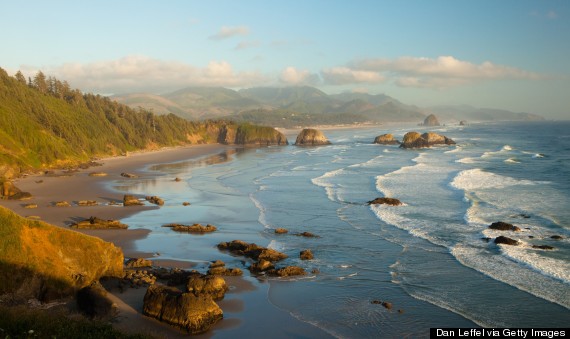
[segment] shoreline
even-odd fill
[[[161,208],[146,202],[144,206],[117,206],[109,203],[122,202],[124,193],[112,187],[128,186],[141,182],[152,180],[164,175],[151,169],[155,166],[190,161],[206,166],[215,162],[215,157],[234,152],[240,146],[230,146],[218,144],[209,144],[169,148],[153,151],[131,153],[127,156],[106,158],[97,160],[102,166],[92,167],[68,174],[61,170],[53,171],[51,175],[35,174],[13,180],[18,189],[32,193],[32,198],[22,201],[0,200],[1,205],[24,217],[47,222],[53,225],[96,237],[120,247],[125,257],[141,257],[153,260],[157,266],[167,267],[192,268],[194,264],[184,261],[156,258],[153,253],[138,251],[135,242],[146,238],[152,230],[142,228],[122,230],[84,230],[70,229],[68,224],[94,216],[99,218],[120,220],[141,212]],[[276,307],[268,300],[269,283],[260,281],[246,270],[243,277],[225,277],[232,288],[223,300],[218,302],[224,313],[224,319],[216,324],[207,332],[196,337],[200,338],[221,337],[232,337],[255,333],[273,333],[275,337],[290,337],[291,334],[303,337],[328,337],[323,331],[312,325],[295,318],[287,312]],[[109,290],[109,296],[118,307],[118,314],[112,325],[116,328],[131,333],[145,333],[160,337],[187,337],[188,334],[176,328],[142,315],[142,300],[145,288],[131,288],[121,292],[113,289]],[[97,200],[98,206],[77,206],[79,200]],[[71,207],[57,207],[53,205],[59,201],[68,201]],[[120,176],[123,172],[135,174],[137,178],[127,178]],[[88,176],[93,172],[105,172],[106,176]],[[24,208],[28,204],[36,204],[37,208]],[[201,249],[205,254],[216,249]],[[147,192],[148,196],[154,192]]]

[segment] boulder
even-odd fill
[[[331,144],[324,134],[320,131],[315,129],[303,129],[299,134],[296,139],[295,145],[301,146],[305,146],[326,145]]]
[[[123,198],[123,206],[139,206],[144,204],[136,197],[132,195],[127,195],[126,193]]]
[[[145,199],[150,202],[159,206],[165,205],[164,204],[164,200],[160,198],[157,196],[146,196]]]
[[[464,126],[468,123],[464,120],[461,120],[459,123],[459,126]]]
[[[374,141],[374,144],[391,145],[398,145],[401,143],[397,140],[393,138],[395,137],[391,134],[382,134],[384,135],[377,136]]]
[[[278,228],[274,230],[275,234],[284,234],[288,233],[288,230],[284,228]]]
[[[558,240],[562,240],[563,238],[562,236],[558,235],[554,235],[550,237],[551,239]]]
[[[226,268],[225,263],[219,260],[218,261],[212,262],[207,273],[209,275],[231,276],[241,276],[243,273],[241,269],[237,268]]]
[[[124,172],[122,173],[121,174],[122,177],[131,178],[135,178],[139,177],[135,174]]]
[[[69,202],[65,201],[57,201],[59,202],[55,202],[54,205],[56,207],[69,207],[71,206]]]
[[[265,260],[262,259],[257,262],[253,263],[249,268],[250,271],[254,273],[264,272],[266,271],[273,270],[274,266],[272,262]]]
[[[425,119],[423,123],[423,126],[440,126],[440,124],[437,118],[434,114],[429,114]]]
[[[520,243],[518,241],[507,237],[502,236],[498,236],[500,237],[495,238],[494,243],[499,244],[503,244],[516,246]]]
[[[98,205],[97,201],[93,200],[81,200],[77,202],[78,207],[79,206],[96,206]]]
[[[194,294],[196,296],[198,296],[206,294],[211,296],[213,300],[218,300],[223,298],[228,287],[225,281],[222,277],[215,275],[205,275],[197,274],[195,275],[191,275],[186,284],[187,292]]]
[[[24,208],[29,209],[33,209],[38,207],[38,205],[33,203],[29,203],[29,204],[24,205]]]
[[[495,222],[491,224],[491,225],[487,227],[490,229],[505,231],[511,231],[520,232],[521,230],[520,228],[511,224],[499,221],[500,222]]]
[[[314,256],[310,249],[307,249],[300,252],[300,259],[303,260],[310,260],[314,259]]]
[[[384,204],[394,206],[398,206],[403,205],[401,201],[395,198],[380,197],[366,203],[369,205],[371,205]]]
[[[178,232],[199,233],[208,233],[216,231],[217,229],[215,226],[208,224],[205,226],[197,223],[192,225],[186,225],[178,224],[172,223],[174,224],[169,224],[162,226],[165,227],[169,227],[173,230]]]
[[[89,176],[94,177],[104,177],[108,175],[106,172],[92,172],[88,174]]]
[[[93,216],[88,219],[86,219],[70,225],[71,228],[84,229],[127,229],[128,225],[124,224],[117,220],[104,220]]]
[[[554,247],[547,245],[533,245],[532,248],[538,249],[549,250],[553,250],[554,248]]]
[[[314,233],[303,231],[305,232],[297,233],[293,234],[296,236],[300,236],[310,238],[319,238],[320,236],[313,234]]]
[[[183,202],[182,204],[183,206],[187,206],[191,205],[190,202]]]
[[[212,299],[210,295],[203,295],[197,296],[191,293],[183,293],[175,288],[154,284],[148,288],[143,301],[143,314],[157,319],[160,321],[176,326],[185,330],[192,334],[197,334],[205,332],[214,324],[223,318],[223,312],[217,304]]]

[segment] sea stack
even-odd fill
[[[422,134],[415,132],[406,133],[400,146],[402,148],[421,148],[430,147],[434,145],[455,145],[456,143],[452,139],[442,135],[436,134],[438,133],[429,132]]]
[[[305,146],[326,145],[331,144],[324,134],[320,131],[315,129],[303,129],[299,134],[296,139],[295,145],[301,146]]]
[[[440,126],[440,124],[437,118],[434,114],[429,114],[425,119],[423,123],[423,126]]]
[[[382,134],[384,135],[377,136],[374,141],[374,144],[389,145],[396,145],[400,144],[400,142],[394,138],[395,137],[391,134]]]

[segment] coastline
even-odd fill
[[[124,192],[114,189],[114,184],[123,183],[128,186],[133,182],[152,180],[163,174],[153,171],[149,167],[185,161],[195,161],[201,165],[208,165],[217,161],[208,160],[224,153],[233,153],[237,147],[215,144],[167,148],[155,151],[132,153],[128,156],[107,158],[98,160],[102,165],[70,173],[59,170],[47,174],[37,174],[13,180],[17,187],[32,194],[32,198],[24,201],[0,200],[0,204],[22,216],[47,222],[60,227],[69,229],[71,223],[94,216],[103,219],[123,219],[143,211],[156,210],[161,208],[147,203],[143,206],[133,206],[125,207],[111,203],[122,202]],[[232,287],[224,299],[218,303],[224,312],[224,320],[220,321],[207,332],[196,337],[202,338],[219,337],[233,337],[241,335],[249,335],[255,331],[259,333],[272,333],[275,338],[296,336],[307,337],[326,337],[327,335],[317,328],[296,318],[273,305],[268,298],[269,283],[257,280],[246,271],[243,278],[228,277],[228,284]],[[142,301],[146,288],[132,288],[121,292],[113,289],[109,290],[110,299],[117,305],[118,313],[113,322],[113,326],[126,332],[144,333],[159,337],[187,337],[188,334],[168,325],[142,315]],[[154,253],[142,252],[137,250],[135,241],[144,239],[150,234],[150,230],[140,228],[123,230],[74,230],[110,242],[121,248],[126,257],[140,257],[152,259],[157,266],[167,267],[192,268],[191,262],[153,258]],[[77,206],[79,200],[97,200],[98,206]],[[68,207],[55,207],[57,201],[67,201],[72,205]],[[135,174],[139,178],[131,179],[120,176],[123,172]],[[204,248],[200,251],[206,256],[217,249]],[[93,172],[105,172],[106,176],[88,176]],[[31,203],[36,204],[37,208],[30,209],[23,207]],[[146,194],[153,195],[153,191]]]

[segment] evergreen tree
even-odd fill
[[[48,84],[46,78],[46,77],[43,72],[39,71],[38,72],[34,78],[33,83],[34,87],[39,91],[42,93],[47,94],[48,92]]]
[[[25,85],[26,84],[26,80],[24,76],[21,72],[22,71],[18,70],[15,75],[15,78],[21,83]]]

